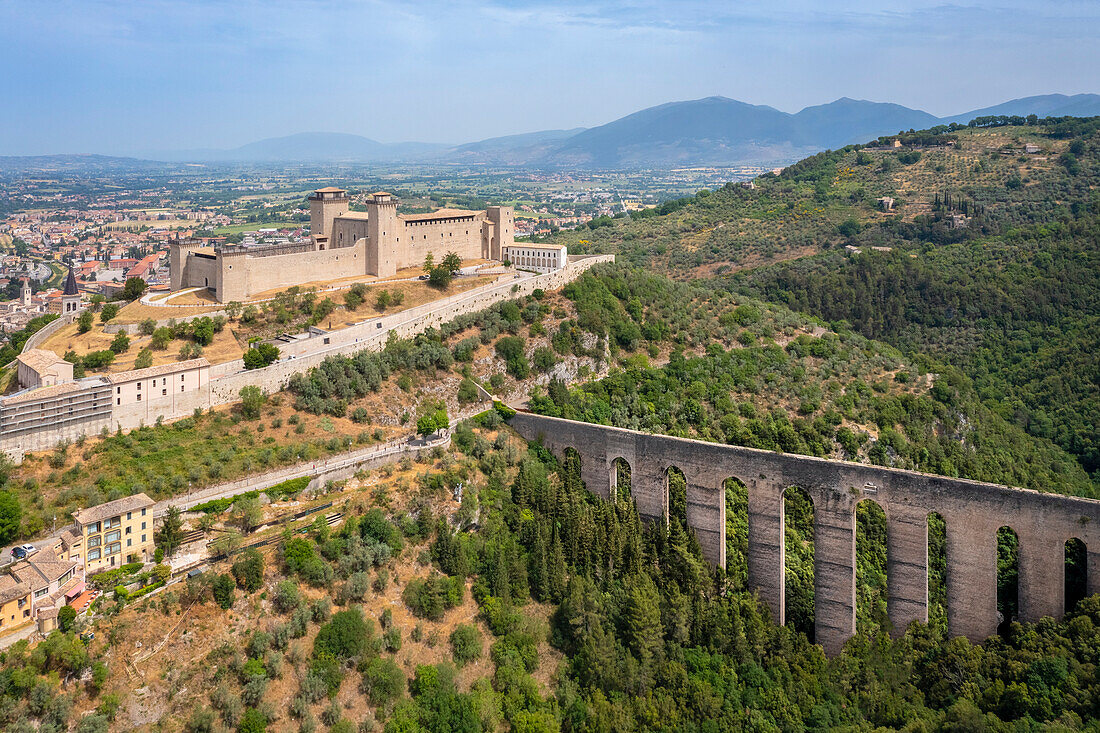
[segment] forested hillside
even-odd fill
[[[786,305],[824,320],[840,333],[850,330],[895,346],[921,368],[962,386],[978,410],[1058,444],[1094,476],[1100,464],[1100,367],[1094,355],[1100,336],[1097,213],[1100,209],[1100,118],[1045,120],[1029,127],[1012,118],[987,118],[964,130],[939,129],[905,134],[869,147],[854,146],[817,155],[757,181],[754,189],[731,185],[627,217],[594,221],[587,230],[556,235],[572,248],[617,251],[628,261],[681,278],[705,279],[707,286]]]

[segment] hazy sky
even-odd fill
[[[956,4],[893,0],[725,0],[718,2],[567,0],[562,2],[250,0],[180,2],[173,0],[0,0],[0,154],[87,152],[123,154],[157,150],[236,146],[262,138],[306,131],[351,132],[386,141],[458,142],[541,129],[592,126],[661,102],[720,95],[792,112],[843,96],[900,103],[942,116],[1038,93],[1100,92],[1100,0],[1010,0]]]

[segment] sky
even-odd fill
[[[1035,94],[1100,92],[1100,0],[1012,0],[947,3],[916,0],[723,0],[719,2],[624,0],[517,1],[221,0],[0,0],[0,155],[91,153],[132,155],[155,151],[234,147],[264,138],[311,131],[356,133],[384,142],[415,141],[455,143],[536,130],[598,125],[646,107],[673,101],[720,95],[789,112],[842,97],[894,102],[944,116]]]

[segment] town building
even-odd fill
[[[421,265],[429,253],[438,259],[451,251],[466,259],[500,260],[503,248],[514,243],[514,213],[512,207],[492,206],[482,211],[443,209],[428,214],[397,214],[397,199],[385,191],[369,195],[365,211],[350,211],[350,199],[345,190],[331,187],[318,189],[310,197],[310,241],[252,245],[227,245],[211,248],[193,240],[170,241],[171,290],[198,286],[210,289],[219,302],[243,301],[259,292],[360,275],[388,277],[403,268]]]
[[[38,623],[40,632],[47,633],[56,628],[58,611],[82,593],[85,587],[85,569],[79,560],[59,555],[51,548],[46,548],[22,560],[16,561],[4,568],[0,576],[0,633],[5,634],[34,622]]]
[[[51,351],[39,349],[30,349],[17,356],[17,384],[20,389],[24,389],[56,385],[73,380],[73,364],[63,359]]]
[[[99,570],[110,569],[132,561],[148,562],[152,560],[154,547],[152,509],[154,502],[144,492],[74,512],[78,534],[84,539],[84,551],[83,564],[86,572],[93,573]],[[70,558],[77,559],[75,554],[71,554]]]
[[[508,261],[517,268],[544,273],[560,270],[566,266],[568,259],[568,253],[566,245],[520,243],[505,246],[502,259]]]

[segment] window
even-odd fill
[[[129,521],[132,517],[132,512],[127,512],[127,520]]]
[[[104,522],[104,529],[110,529],[121,526],[121,515],[109,519]]]
[[[98,522],[87,525],[86,530],[89,535],[100,532],[100,523]]]
[[[121,537],[121,532],[117,530],[107,533],[105,537],[105,542],[110,543],[119,541]]]
[[[142,399],[142,395],[139,393],[136,398],[139,403]]]
[[[144,534],[142,534],[141,539],[142,543],[145,543],[146,541],[146,535]]]
[[[185,375],[181,374],[181,382],[183,382],[185,378]]]
[[[121,394],[121,386],[120,386],[118,387],[117,388],[117,394]]]
[[[35,591],[34,594],[35,599],[40,598],[47,595],[49,588],[47,587]]]
[[[121,405],[121,398],[118,398],[117,400],[117,404],[120,405]]]
[[[146,515],[146,508],[142,508],[141,515],[144,516]],[[144,522],[143,524],[143,529],[144,527]]]
[[[101,545],[102,537],[98,535],[89,538],[88,543],[88,548],[98,547]]]
[[[127,539],[127,547],[130,547],[132,544],[132,539]]]
[[[101,556],[101,551],[98,549],[89,550],[87,557],[89,561],[98,560]]]
[[[141,529],[144,530],[146,529],[146,522],[142,522],[141,525]],[[144,515],[144,511],[143,509],[143,513]]]
[[[166,389],[162,389],[162,395],[166,396],[167,394],[167,389],[165,388]]]
[[[137,384],[137,388],[140,392],[142,386],[142,382],[138,382]]]
[[[125,534],[128,535],[132,533],[132,527],[128,526],[127,526],[125,530]]]
[[[110,545],[106,549],[106,554],[111,555],[118,554],[121,550],[121,545],[120,541]]]

